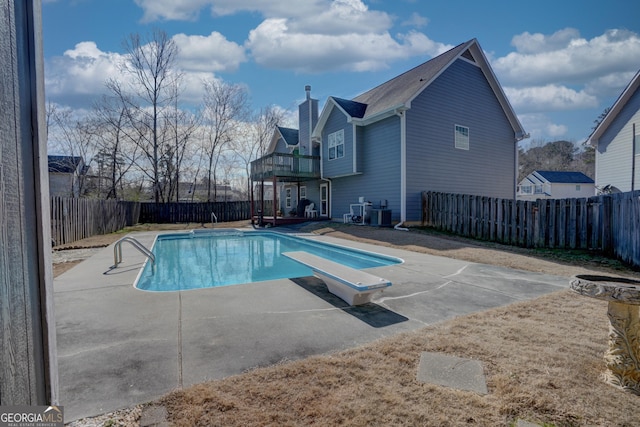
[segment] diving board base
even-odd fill
[[[375,294],[383,291],[384,288],[391,286],[391,282],[387,280],[366,272],[349,267],[303,251],[285,252],[284,255],[310,268],[315,276],[325,283],[329,292],[339,297],[350,305],[361,305],[371,302]]]

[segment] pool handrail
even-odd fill
[[[118,264],[122,262],[122,251],[121,246],[123,242],[129,242],[155,264],[155,257],[153,253],[148,249],[144,245],[134,238],[129,236],[125,236],[120,239],[115,243],[114,248],[114,264],[113,268],[117,268]]]

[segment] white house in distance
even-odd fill
[[[48,161],[49,183],[50,196],[68,197],[79,198],[80,186],[79,182],[81,175],[86,173],[86,168],[82,157],[76,156],[64,156],[48,155]]]
[[[596,155],[595,174],[595,183],[598,189],[607,188],[614,192],[626,192],[640,189],[640,70],[631,81],[606,115],[596,128],[587,141],[595,148]]]
[[[524,178],[518,185],[517,190],[516,199],[521,200],[552,199],[581,198],[590,197],[595,195],[595,184],[593,179],[580,172],[552,171],[534,171]]]

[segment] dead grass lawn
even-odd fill
[[[548,425],[567,426],[640,426],[639,397],[622,392],[603,383],[599,377],[603,368],[602,355],[606,345],[607,326],[606,303],[562,291],[535,300],[458,318],[417,331],[388,338],[352,350],[256,369],[247,373],[173,392],[158,402],[166,406],[172,423],[178,426],[234,426],[275,425],[282,426],[333,425],[370,426],[458,426],[462,425],[509,426],[519,418]],[[480,360],[483,364],[489,391],[486,396],[418,382],[416,376],[420,355],[424,350]]]
[[[604,367],[602,356],[607,344],[608,323],[605,302],[578,295],[566,290],[526,302],[521,302],[426,327],[421,330],[390,337],[350,350],[256,369],[242,374],[176,391],[153,403],[166,406],[171,424],[178,426],[340,426],[459,426],[463,425],[510,426],[518,419],[558,426],[640,426],[640,397],[625,393],[603,383],[599,378]],[[438,255],[565,276],[594,271],[638,278],[637,274],[623,265],[594,254],[541,252],[482,243],[431,233],[397,231],[331,224],[309,227],[308,231]],[[416,377],[420,354],[426,350],[482,361],[490,394],[483,395],[417,382]]]

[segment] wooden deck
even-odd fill
[[[329,219],[325,217],[317,217],[313,218],[303,217],[278,217],[274,218],[273,216],[262,216],[262,225],[269,227],[284,226],[294,224],[298,224],[306,222],[317,221],[326,221]],[[256,225],[260,225],[260,216],[254,215],[252,219],[252,224]]]

